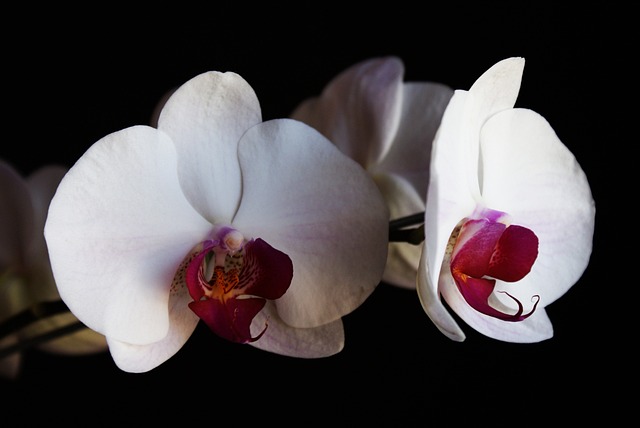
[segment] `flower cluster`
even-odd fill
[[[524,58],[507,58],[488,69],[469,90],[456,90],[437,82],[404,82],[404,62],[393,56],[368,59],[347,69],[330,81],[319,95],[302,101],[287,118],[263,121],[258,96],[238,73],[210,71],[196,76],[172,92],[160,104],[150,125],[136,125],[108,135],[93,144],[41,199],[49,211],[36,226],[45,236],[39,254],[20,254],[20,259],[50,263],[52,296],[61,300],[88,331],[104,338],[115,364],[124,371],[138,373],[154,369],[180,351],[201,321],[221,338],[281,355],[303,358],[324,358],[340,352],[346,344],[342,318],[355,310],[383,283],[416,292],[426,314],[447,337],[461,342],[465,337],[449,309],[472,328],[491,338],[513,342],[538,342],[553,337],[552,325],[544,310],[576,283],[590,262],[596,208],[585,173],[542,116],[528,109],[514,108],[524,70]],[[4,215],[0,228],[20,219]],[[23,198],[29,193],[19,188],[12,196]],[[1,260],[3,272],[12,264]]]

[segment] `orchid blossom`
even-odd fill
[[[593,244],[595,205],[586,176],[574,156],[560,140],[548,122],[533,110],[514,107],[521,83],[524,66],[524,58],[514,57],[500,61],[483,74],[468,91],[456,90],[446,110],[433,145],[430,180],[425,217],[425,239],[418,279],[418,292],[423,308],[441,332],[453,340],[463,341],[466,337],[440,299],[467,324],[488,337],[509,342],[529,343],[543,341],[553,336],[552,324],[544,308],[559,298],[577,282],[588,265]]]
[[[55,302],[60,300],[51,269],[43,232],[47,210],[56,188],[67,169],[56,165],[51,165],[40,168],[25,179],[8,162],[0,161],[0,324],[41,302]],[[105,337],[81,325],[80,328],[69,334],[38,344],[37,349],[51,353],[73,355],[84,355],[108,350]],[[0,349],[6,349],[13,345],[18,345],[43,334],[77,323],[77,318],[67,311],[36,320],[31,324],[9,333],[0,340]],[[19,375],[22,358],[21,351],[15,351],[0,359],[0,375],[12,379]]]
[[[262,122],[260,104],[251,86],[236,73],[205,72],[182,84],[161,107],[156,126],[136,125],[103,137],[87,150],[64,177],[51,204],[45,234],[60,295],[79,320],[106,336],[115,365],[126,372],[146,372],[162,364],[182,348],[201,319],[219,337],[282,355],[305,358],[327,357],[344,349],[344,330],[341,318],[361,305],[379,283],[387,254],[388,210],[379,191],[362,166],[345,156],[321,134],[304,123],[287,118]]]
[[[369,172],[385,197],[390,213],[390,220],[424,212],[431,152],[431,144],[445,108],[454,91],[442,84],[429,82],[403,82],[404,64],[399,58],[391,56],[365,60],[350,67],[339,74],[325,87],[320,96],[305,100],[294,110],[291,117],[309,124],[326,136],[344,153],[355,160]],[[421,246],[391,241],[382,281],[402,288],[415,289],[417,271],[420,259]]]

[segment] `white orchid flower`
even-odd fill
[[[544,308],[558,299],[576,283],[587,267],[592,249],[595,218],[595,205],[587,178],[574,156],[560,140],[548,122],[533,110],[514,107],[521,83],[524,66],[524,58],[514,57],[500,61],[483,74],[468,91],[456,90],[446,109],[434,143],[425,218],[425,240],[418,280],[418,293],[425,311],[439,329],[452,340],[463,341],[465,335],[439,297],[467,324],[484,335],[502,341],[528,343],[545,340],[553,336],[552,324]]]
[[[379,283],[387,253],[388,211],[379,190],[363,168],[340,152],[316,130],[296,120],[281,119],[262,122],[259,102],[251,86],[236,73],[206,72],[190,80],[173,92],[158,116],[157,127],[138,125],[107,135],[92,146],[65,175],[52,202],[45,233],[60,294],[73,313],[88,326],[106,336],[113,359],[119,368],[128,372],[145,372],[157,367],[181,349],[201,319],[224,339],[284,355],[306,358],[326,357],[342,350],[344,343],[343,317],[363,303]]]
[[[291,117],[309,124],[326,136],[344,153],[359,163],[371,174],[384,196],[390,211],[390,220],[424,212],[427,190],[432,141],[446,106],[453,93],[452,89],[442,84],[430,82],[404,82],[404,64],[398,57],[390,56],[369,59],[353,65],[339,74],[327,84],[320,96],[305,100],[294,110]],[[390,241],[388,256],[382,281],[402,288],[415,289],[417,271],[420,259],[421,246]]]
[[[58,184],[67,171],[65,167],[54,165],[43,166],[25,178],[8,163],[0,160],[0,323],[7,321],[12,317],[32,309],[35,305],[45,302],[55,302],[60,300],[51,269],[43,232],[48,207]],[[83,326],[70,333],[38,344],[35,348],[50,353],[72,355],[85,355],[108,350],[105,337]],[[67,311],[36,320],[30,324],[9,333],[0,340],[0,348],[5,350],[55,330],[68,327],[78,322],[76,317]],[[18,346],[15,351],[0,359],[0,375],[12,379],[19,375],[22,361],[22,353]]]

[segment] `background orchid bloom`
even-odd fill
[[[311,127],[289,118],[262,122],[258,99],[248,83],[235,73],[206,72],[191,79],[172,93],[158,116],[157,127],[135,126],[107,135],[88,149],[63,179],[52,202],[45,230],[55,276],[63,299],[78,318],[107,337],[111,354],[118,367],[127,372],[145,372],[159,366],[181,349],[201,319],[220,336],[278,354],[306,358],[325,357],[341,351],[344,345],[342,317],[361,305],[379,283],[387,253],[388,211],[380,192],[365,171]]]
[[[465,335],[439,299],[441,295],[451,309],[470,326],[486,336],[509,342],[537,342],[553,337],[553,328],[544,308],[563,295],[581,277],[590,260],[595,222],[595,205],[586,176],[573,155],[560,140],[546,120],[531,110],[514,107],[519,90],[524,66],[524,58],[514,57],[498,62],[481,76],[468,91],[457,90],[446,109],[434,144],[425,220],[426,236],[418,280],[418,293],[425,311],[441,331],[453,340],[462,341]],[[459,236],[450,238],[454,229]]]
[[[51,165],[40,168],[24,179],[9,163],[0,160],[0,323],[38,303],[59,301],[60,299],[52,273],[43,232],[47,210],[56,187],[68,169],[59,166]],[[87,328],[82,328],[74,332],[38,345],[38,349],[52,353],[74,355],[84,355],[108,350],[105,337]],[[19,343],[37,336],[79,322],[72,313],[66,312],[41,319],[3,338],[0,342],[0,349]],[[19,375],[22,358],[21,352],[14,352],[0,360],[0,376],[15,378]]]
[[[363,166],[372,176],[383,194],[390,210],[390,220],[424,212],[427,188],[432,141],[446,106],[453,93],[452,89],[442,84],[427,82],[403,82],[405,64],[395,56],[366,59],[346,69],[329,82],[319,97],[307,99],[294,110],[291,117],[308,123],[326,136],[343,152]],[[391,242],[383,278],[385,282],[404,288],[415,289],[417,272],[422,247],[405,243]]]

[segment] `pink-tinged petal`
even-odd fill
[[[373,176],[375,181],[386,200],[390,213],[390,219],[396,219],[419,213],[424,211],[424,195],[418,194],[413,186],[404,178],[391,174]],[[389,245],[387,260],[382,280],[399,287],[410,289],[416,289],[416,276],[421,254],[421,245],[411,245],[404,242],[396,243],[392,241]]]
[[[423,205],[429,181],[429,172],[433,139],[441,122],[444,111],[453,94],[453,90],[445,85],[427,82],[425,83],[405,83],[402,87],[402,105],[399,125],[394,139],[387,154],[381,161],[379,165],[373,165],[367,170],[374,175],[389,174],[400,177],[410,183],[418,194],[422,195]],[[415,213],[424,211],[424,207]]]
[[[483,129],[482,138],[484,197],[488,206],[508,212],[515,222],[533,231],[539,240],[539,254],[531,273],[516,285],[498,284],[498,288],[507,291],[520,299],[528,300],[533,293],[541,296],[541,305],[547,306],[564,294],[580,277],[586,268],[592,251],[595,220],[595,205],[586,176],[574,156],[559,139],[547,121],[537,113],[524,109],[515,109],[497,114],[489,120]]]
[[[184,345],[194,332],[200,319],[187,307],[191,299],[185,287],[173,287],[169,302],[169,330],[162,340],[146,345],[135,345],[119,341],[112,338],[107,338],[110,353],[117,366],[123,371],[135,373],[147,372],[162,364],[176,354]]]
[[[184,197],[177,178],[175,148],[167,135],[147,126],[136,126],[108,135],[93,145],[76,163],[62,180],[51,203],[45,231],[52,267],[61,297],[77,317],[90,328],[113,339],[133,344],[148,344],[164,338],[169,328],[168,303],[170,286],[177,268],[194,244],[202,241],[212,226],[194,210]]]
[[[442,270],[439,288],[442,294],[442,298],[446,300],[448,306],[468,325],[483,335],[499,340],[516,343],[533,343],[547,340],[553,336],[553,326],[541,304],[528,318],[517,322],[505,321],[495,317],[485,315],[471,307],[460,292],[453,279],[448,268]],[[521,301],[525,306],[524,311],[529,312],[537,299],[530,295]],[[501,302],[491,299],[492,306],[503,312],[513,310],[511,306],[508,307],[500,304]],[[513,300],[505,296],[505,300],[511,305]],[[504,296],[499,293],[494,293],[493,297]],[[518,281],[514,286],[520,285]]]
[[[292,112],[291,118],[305,122],[319,131],[335,144],[342,152],[366,168],[377,163],[384,157],[390,146],[397,129],[400,117],[402,82],[404,74],[404,65],[399,58],[391,56],[371,59],[358,63],[338,74],[325,88],[319,97],[306,100]]]
[[[262,239],[259,238],[248,242],[245,246],[244,263],[239,276],[239,281],[238,288],[242,290],[244,294],[258,296],[266,299],[273,300],[280,298],[286,292],[290,285],[293,275],[293,266],[290,258],[284,253],[272,247]]]
[[[417,283],[417,291],[420,302],[425,312],[437,328],[450,339],[459,342],[464,341],[466,337],[464,333],[442,302],[438,285],[437,279],[440,275],[436,275],[436,282],[432,284],[432,271],[428,263],[427,258],[426,245],[422,245],[423,249],[418,270]],[[448,275],[449,279],[451,277],[448,263],[442,266],[443,275]],[[437,267],[437,273],[441,272],[440,267]],[[465,304],[469,307],[465,300],[460,297]]]
[[[24,262],[24,255],[25,245],[32,241],[35,230],[35,222],[33,209],[29,194],[29,190],[23,177],[9,164],[0,159],[0,271],[10,268],[22,267]]]
[[[241,296],[237,298],[233,297],[221,300],[217,299],[207,299],[191,302],[189,303],[189,307],[198,317],[204,321],[211,330],[219,336],[233,342],[240,343],[248,343],[259,339],[267,326],[263,326],[263,330],[254,337],[251,336],[250,328],[252,321],[258,312],[264,307],[266,300],[261,298]]]
[[[312,328],[295,328],[282,321],[273,302],[267,302],[265,308],[254,318],[251,329],[254,336],[263,331],[266,324],[268,327],[260,339],[249,344],[252,346],[268,352],[299,358],[321,358],[334,355],[342,351],[345,342],[344,329],[342,320],[334,321],[324,325]]]
[[[239,166],[237,162],[237,144],[242,134],[250,127],[262,121],[259,102],[251,86],[241,77],[234,73],[206,72],[191,79],[176,90],[167,101],[162,110],[158,122],[158,128],[169,135],[177,148],[179,177],[184,193],[194,208],[204,217],[212,223],[229,221],[237,208],[241,195],[241,183]]]
[[[289,290],[276,302],[280,317],[290,325],[303,328],[319,326],[338,319],[354,310],[371,294],[380,281],[387,256],[389,212],[383,197],[372,179],[360,165],[340,152],[334,145],[314,129],[300,122],[289,119],[267,121],[250,129],[243,137],[239,145],[239,157],[242,170],[244,187],[242,203],[232,224],[248,237],[259,237],[289,256],[293,263],[293,279]]]

